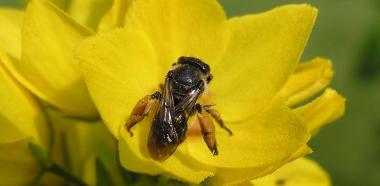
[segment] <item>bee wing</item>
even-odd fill
[[[167,159],[172,154],[173,154],[179,144],[178,136],[174,124],[174,118],[175,112],[174,102],[172,94],[172,81],[170,77],[167,77],[164,86],[162,99],[160,101],[159,107],[156,112],[156,114],[153,120],[148,140],[148,148],[150,156],[154,159],[158,161],[163,161]]]
[[[177,112],[181,111],[185,112],[187,118],[190,115],[194,109],[194,107],[200,95],[203,91],[203,82],[201,81],[202,84],[199,84],[196,88],[192,89],[184,99],[176,105],[175,110]]]

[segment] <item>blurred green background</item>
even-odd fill
[[[347,109],[344,117],[332,124],[322,129],[312,141],[311,145],[315,152],[310,156],[319,162],[331,175],[335,186],[373,186],[380,185],[380,139],[380,0],[374,0],[264,0],[220,0],[229,17],[261,12],[283,4],[296,3],[307,3],[311,4],[319,9],[319,15],[314,29],[302,59],[306,61],[316,56],[321,56],[332,59],[336,74],[332,86],[347,98]],[[0,0],[0,5],[19,7],[23,4],[21,0]]]

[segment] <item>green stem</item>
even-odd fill
[[[58,165],[54,163],[48,168],[48,171],[57,175],[63,178],[67,181],[73,184],[73,185],[80,186],[87,186],[87,184],[85,183],[80,179],[72,175],[68,172],[62,168]]]

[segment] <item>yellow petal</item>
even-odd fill
[[[115,28],[122,27],[124,24],[124,20],[126,12],[129,6],[130,6],[131,0],[114,0],[112,6],[109,10],[104,16],[101,20],[98,26],[98,31],[108,31]]]
[[[121,29],[96,36],[83,42],[78,48],[76,55],[78,60],[90,93],[104,121],[108,128],[114,136],[118,136],[119,127],[125,124],[126,120],[137,101],[146,95],[151,94],[158,88],[159,82],[163,80],[164,76],[160,72],[159,65],[155,54],[147,38],[140,32]]]
[[[224,60],[214,68],[214,78],[210,88],[214,93],[216,97],[215,101],[216,107],[221,113],[227,121],[240,121],[248,118],[264,107],[278,92],[293,71],[302,53],[308,39],[316,18],[317,10],[309,5],[287,5],[261,14],[251,15],[229,19],[229,26],[231,30],[231,37]]]
[[[37,176],[40,171],[39,166],[36,162],[28,147],[28,143],[32,139],[28,138],[23,139],[9,143],[0,143],[0,185],[25,185],[30,184],[33,178]]]
[[[326,89],[324,93],[319,97],[310,103],[300,107],[296,108],[294,111],[304,120],[308,127],[308,130],[313,134],[319,130],[323,126],[337,119],[343,115],[345,110],[345,98],[340,95],[334,90],[330,89]]]
[[[96,30],[99,22],[103,16],[107,11],[110,7],[111,3],[111,0],[71,0],[67,11],[73,18],[81,24],[93,29],[94,30]]]
[[[21,54],[21,27],[23,20],[23,16],[24,16],[23,12],[19,10],[13,9],[0,8],[0,41],[1,45],[0,46],[0,50],[1,50],[11,55],[11,56],[19,59]]]
[[[132,3],[127,12],[125,19],[125,27],[134,28],[138,28],[144,31],[148,36],[157,52],[159,61],[165,69],[169,70],[170,65],[175,62],[181,56],[191,56],[199,58],[211,65],[214,64],[220,60],[225,49],[228,35],[227,32],[227,22],[223,10],[216,0],[174,0],[168,1],[146,0],[139,0]]]
[[[286,103],[288,106],[292,106],[306,100],[320,91],[327,87],[330,83],[332,79],[333,75],[332,65],[330,60],[325,59],[321,58],[316,58],[308,62],[304,63],[298,65],[294,73],[290,76],[288,80],[280,92],[280,95],[286,98]]]
[[[47,136],[46,125],[46,121],[41,111],[39,106],[36,102],[33,96],[18,83],[9,73],[3,66],[3,62],[8,59],[4,54],[0,53],[0,103],[0,131],[2,131],[0,134],[0,143],[7,143],[14,142],[18,141],[27,137],[32,137],[39,143],[46,140]]]
[[[144,119],[142,122],[135,126],[133,130],[134,132],[134,137],[131,138],[124,130],[120,130],[119,149],[119,153],[121,165],[128,170],[136,172],[154,175],[156,175],[163,171],[146,157],[142,155],[140,146],[146,145],[141,142],[145,136],[147,138],[148,131],[145,131],[146,135],[141,134],[135,134],[135,131],[141,131],[140,127],[149,130],[146,126],[150,124]],[[140,135],[137,138],[136,135]],[[137,144],[134,147],[133,144]]]
[[[271,174],[259,179],[251,181],[255,186],[276,186],[281,185],[302,186],[329,186],[331,185],[329,177],[327,173],[315,162],[311,160],[305,158],[301,158],[288,164]]]
[[[281,162],[288,158],[308,141],[309,135],[306,128],[300,120],[291,110],[279,103],[276,103],[250,119],[246,121],[238,123],[232,123],[228,126],[234,134],[230,137],[227,132],[216,126],[216,136],[219,152],[219,156],[213,156],[208,149],[203,139],[199,136],[189,137],[186,143],[190,154],[193,158],[202,163],[220,168],[251,168],[253,169],[272,166]]]
[[[22,60],[6,65],[10,70],[25,86],[43,99],[69,114],[89,116],[95,115],[96,111],[89,96],[78,67],[73,58],[73,50],[76,44],[84,38],[90,36],[91,32],[80,26],[59,9],[46,0],[33,0],[29,5],[26,11],[22,34]]]
[[[311,153],[311,149],[306,145],[304,145],[285,160],[271,166],[266,166],[251,168],[218,168],[217,171],[216,175],[209,180],[213,185],[228,185],[240,183],[254,179],[258,178],[271,173],[280,167],[287,163],[305,155]]]

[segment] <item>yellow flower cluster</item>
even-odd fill
[[[168,1],[146,0],[77,0],[67,1],[31,0],[25,11],[0,8],[0,131],[0,185],[19,185],[42,180],[51,183],[59,180],[53,177],[40,178],[46,171],[55,173],[51,165],[62,164],[89,185],[96,184],[96,171],[100,170],[99,159],[112,176],[113,184],[122,185],[122,176],[114,159],[118,155],[121,164],[126,170],[152,175],[161,175],[184,182],[197,183],[204,181],[217,185],[227,184],[270,185],[289,183],[293,185],[330,185],[328,175],[315,163],[301,157],[311,152],[307,144],[310,138],[322,127],[343,115],[345,107],[345,99],[328,86],[334,76],[330,60],[318,57],[303,63],[298,63],[313,27],[317,14],[317,9],[307,4],[287,5],[263,13],[227,19],[223,10],[216,0],[172,0]],[[188,120],[189,131],[193,131],[169,159],[163,162],[154,161],[148,156],[147,141],[151,120],[149,116],[131,130],[135,134],[132,138],[123,127],[134,106],[139,99],[158,90],[167,72],[179,56],[191,56],[199,58],[209,64],[214,78],[208,88],[208,93],[225,122],[233,132],[232,137],[216,125],[216,138],[220,155],[212,156],[197,128],[198,122],[193,118]],[[44,168],[31,147],[36,144],[45,150],[50,162]],[[305,102],[320,93],[318,97],[309,102]],[[100,115],[103,120],[94,122]],[[65,165],[68,156],[71,162]]]

